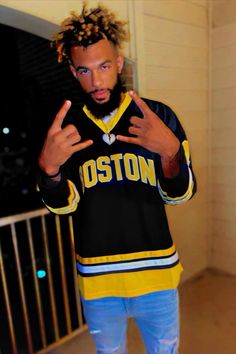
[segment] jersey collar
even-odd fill
[[[125,111],[129,105],[132,100],[127,91],[124,95],[124,98],[121,104],[115,112],[115,113],[107,123],[106,123],[101,119],[96,118],[88,109],[85,104],[83,107],[83,110],[87,117],[91,120],[105,133],[107,133],[107,131],[111,132],[111,131],[116,125],[119,121]]]

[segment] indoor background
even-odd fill
[[[222,274],[236,276],[236,161],[235,157],[236,137],[236,0],[103,0],[103,3],[118,13],[120,17],[128,21],[131,35],[130,43],[124,47],[124,54],[135,66],[135,76],[136,87],[140,95],[166,103],[176,112],[188,136],[194,169],[197,179],[198,191],[194,198],[186,204],[167,208],[172,233],[177,245],[184,269],[182,280],[183,284],[211,269],[216,270]],[[50,33],[57,31],[57,26],[72,10],[81,9],[81,1],[77,0],[60,1],[34,0],[0,0],[0,23],[31,33],[46,39],[50,39]],[[92,6],[98,2],[90,0],[88,4]],[[214,354],[212,352],[199,354]]]

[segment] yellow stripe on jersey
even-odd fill
[[[110,274],[87,277],[82,277],[78,275],[79,286],[82,296],[87,300],[109,296],[117,296],[126,297],[137,296],[153,292],[176,288],[179,283],[181,273],[183,269],[180,263],[171,268],[165,269],[155,269],[132,272]]]
[[[52,212],[58,214],[67,214],[73,212],[77,209],[78,204],[80,200],[80,196],[74,184],[74,183],[69,180],[67,180],[68,185],[69,189],[69,195],[67,200],[68,204],[66,206],[59,208],[53,208],[49,206],[45,203],[46,207]]]
[[[82,264],[86,265],[93,265],[103,263],[111,263],[115,262],[135,260],[152,258],[157,257],[166,257],[172,255],[176,250],[175,245],[173,245],[173,246],[167,249],[160,250],[146,251],[132,253],[122,254],[111,255],[96,257],[83,258],[78,255],[76,255],[76,259]]]
[[[166,204],[173,205],[178,204],[184,202],[188,200],[192,197],[194,184],[192,172],[190,168],[190,158],[189,145],[187,141],[185,139],[182,144],[186,160],[188,168],[189,180],[187,191],[182,196],[174,197],[175,198],[168,196],[168,192],[163,191],[158,180],[158,187],[160,194],[162,198],[165,202]]]

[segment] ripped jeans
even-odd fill
[[[147,354],[178,354],[179,332],[179,315],[178,292],[177,288],[170,290],[160,291],[135,297],[124,298],[122,297],[109,297],[92,300],[86,300],[82,299],[84,314],[86,320],[91,334],[95,342],[97,350],[96,354],[127,354],[126,337],[128,318],[132,317],[135,321],[141,333],[145,346]],[[136,354],[138,354],[138,347]]]

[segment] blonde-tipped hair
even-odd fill
[[[87,5],[84,3],[81,14],[78,14],[74,11],[71,12],[71,16],[63,21],[61,25],[61,31],[53,36],[52,46],[56,48],[58,55],[58,62],[62,62],[64,59],[70,61],[70,51],[73,46],[81,46],[86,47],[95,43],[104,38],[112,42],[116,47],[121,48],[123,41],[127,41],[129,38],[128,32],[125,28],[128,22],[117,20],[115,14],[105,7],[99,4],[96,8],[87,9]]]

